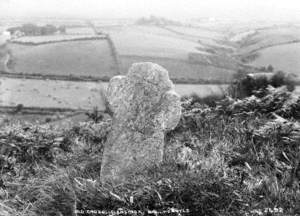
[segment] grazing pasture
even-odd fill
[[[50,80],[22,79],[8,78],[1,78],[0,93],[0,106],[16,106],[21,103],[25,107],[54,108],[62,108],[79,109],[90,110],[97,106],[100,111],[105,109],[104,99],[102,97],[102,93],[106,90],[108,83],[106,82],[76,82],[72,81]],[[176,92],[183,96],[195,93],[200,97],[204,97],[212,95],[223,95],[225,92],[228,85],[208,84],[195,85],[191,84],[176,84],[175,87]]]
[[[175,36],[175,35],[157,27],[153,27],[129,26],[114,28],[110,28],[110,30],[103,28],[97,28],[101,31],[105,31],[109,33],[116,47],[117,51],[120,55],[125,55],[148,56],[160,58],[188,59],[188,53],[194,52],[196,53],[200,53],[204,55],[209,53],[202,52],[197,49],[197,47],[201,47],[201,45],[195,42],[179,38]]]
[[[96,105],[100,109],[104,109],[103,100],[101,96],[101,91],[104,89],[100,82],[78,82],[66,81],[46,80],[24,79],[1,78],[0,93],[0,106],[14,106],[21,104],[25,107],[55,108],[89,109],[93,109]]]
[[[174,80],[184,83],[223,82],[229,82],[237,66],[233,59],[229,58],[225,52],[227,52],[227,45],[217,47],[199,43],[199,39],[198,36],[182,34],[165,28],[154,26],[133,25],[129,26],[107,26],[98,27],[98,31],[107,32],[110,36],[120,57],[121,69],[121,73],[127,73],[128,70],[132,63],[138,62],[149,61],[157,63],[161,65],[167,69]],[[210,31],[216,34],[214,38],[221,38],[216,32]],[[203,30],[204,32],[208,35],[209,30]],[[218,45],[216,41],[214,45]]]
[[[83,41],[74,41],[53,43],[35,46],[31,46],[15,44],[10,44],[10,48],[12,55],[12,68],[9,69],[11,73],[37,74],[44,75],[69,76],[74,76],[78,77],[83,76],[92,76],[97,78],[110,77],[117,73],[115,63],[111,53],[111,49],[107,41],[108,40],[85,40]]]

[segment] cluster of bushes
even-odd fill
[[[274,215],[264,213],[264,209],[283,208],[283,215],[296,215],[300,214],[299,202],[300,198],[300,151],[299,147],[300,139],[300,131],[299,114],[300,98],[281,88],[272,90],[265,96],[253,103],[254,96],[240,100],[236,100],[228,98],[219,101],[216,106],[209,106],[194,97],[184,100],[183,106],[184,110],[180,123],[175,130],[168,134],[168,143],[173,144],[168,147],[173,150],[174,143],[180,143],[178,149],[182,149],[188,153],[183,154],[185,161],[184,167],[194,169],[198,167],[201,171],[212,168],[214,174],[221,167],[221,173],[228,177],[233,175],[236,186],[230,189],[240,197],[242,206],[238,209],[245,209],[251,215]],[[255,208],[261,210],[256,214],[252,213]],[[236,215],[245,215],[240,212],[235,212]],[[219,176],[221,180],[225,176]]]
[[[183,25],[179,22],[167,19],[163,17],[150,16],[149,18],[143,17],[137,20],[136,23],[138,25],[155,25],[159,26],[172,25]]]
[[[228,82],[218,79],[207,79],[197,78],[199,79],[194,78],[180,77],[181,78],[172,77],[172,81],[176,84],[220,84],[218,85],[230,84],[230,82]]]
[[[44,26],[38,26],[34,24],[28,23],[27,24],[23,24],[22,26],[8,28],[7,31],[9,31],[12,35],[16,33],[18,31],[24,33],[24,35],[29,36],[47,35],[51,35],[57,32],[64,33],[66,32],[66,28],[65,26],[61,26],[57,27],[53,25],[48,24]]]
[[[55,163],[55,151],[58,150],[68,151],[70,143],[67,137],[61,137],[57,134],[50,132],[49,128],[38,127],[34,126],[26,126],[16,125],[14,126],[9,126],[1,131],[0,136],[0,166],[2,174],[8,172],[13,173],[17,175],[21,172],[25,170],[29,170],[33,173],[35,173],[34,166],[37,165],[42,165],[42,164],[47,166]],[[24,170],[19,169],[22,167]]]
[[[223,100],[219,107],[221,111],[229,115],[233,115],[241,113],[258,113],[266,115],[272,113],[277,114],[283,117],[288,118],[300,119],[300,98],[291,92],[288,91],[287,87],[284,86],[279,88],[274,88],[270,86],[264,91],[265,96],[259,97],[254,95],[242,99],[238,99],[234,100],[229,97]]]
[[[180,215],[282,215],[299,215],[300,184],[300,132],[299,117],[300,98],[282,88],[279,89],[271,89],[262,97],[247,97],[241,100],[230,98],[215,98],[216,103],[209,99],[201,99],[197,96],[182,98],[182,117],[177,127],[166,135],[165,157],[163,164],[157,167],[152,167],[134,175],[129,181],[119,185],[103,185],[98,181],[100,172],[102,151],[111,127],[111,118],[98,118],[99,113],[93,113],[92,118],[99,123],[88,122],[69,129],[59,130],[47,127],[18,125],[2,129],[0,136],[0,154],[3,159],[0,165],[2,172],[0,184],[0,215],[90,215],[87,210],[122,211],[126,212],[135,211],[147,215],[149,211],[170,212],[160,215],[179,215],[179,210],[189,210]],[[84,213],[75,214],[75,210],[80,210]]]
[[[25,78],[24,77],[32,79],[47,79],[58,80],[77,81],[99,81],[108,82],[111,78],[110,76],[104,75],[100,77],[90,76],[81,75],[79,76],[75,76],[71,74],[69,75],[63,75],[49,74],[31,73],[30,74],[26,73],[13,73],[1,71],[2,78],[3,77],[4,77],[23,78]]]
[[[229,90],[229,94],[235,98],[242,98],[252,96],[250,95],[262,96],[266,95],[266,88],[270,85],[276,88],[285,85],[289,91],[294,91],[296,82],[294,81],[295,77],[293,75],[287,74],[281,71],[274,72],[251,73],[247,73],[240,69],[235,76],[235,80],[231,85]]]

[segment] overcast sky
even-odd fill
[[[142,16],[156,15],[176,19],[181,19],[203,17],[213,17],[217,18],[228,17],[238,17],[248,19],[258,18],[261,19],[276,19],[295,18],[300,19],[300,0],[0,0],[0,16],[21,17],[48,16],[88,17],[103,18],[134,18]]]

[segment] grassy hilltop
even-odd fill
[[[118,22],[106,23],[102,20],[93,20],[88,23],[76,20],[68,20],[63,32],[47,35],[29,35],[17,36],[0,46],[1,101],[0,112],[7,114],[0,117],[0,216],[54,216],[107,215],[110,210],[112,214],[119,210],[119,215],[155,215],[167,215],[250,216],[267,215],[290,216],[300,215],[300,122],[300,106],[299,89],[293,85],[299,82],[297,68],[298,51],[300,27],[296,25],[277,25],[261,23],[222,23],[199,22],[184,24],[154,17],[122,24]],[[182,114],[180,122],[176,128],[166,134],[165,157],[161,165],[136,174],[126,183],[116,186],[99,184],[99,179],[103,148],[111,128],[112,114],[104,111],[106,107],[104,94],[105,82],[115,75],[125,74],[133,62],[154,61],[166,68],[179,93],[188,94],[195,91],[200,94],[182,98]],[[103,210],[103,214],[88,213],[87,210]],[[268,73],[263,80],[255,79],[259,74]],[[243,76],[249,77],[239,82],[232,81]],[[67,21],[56,20],[58,26]],[[229,86],[228,92],[223,91]],[[288,91],[296,88],[295,92]]]
[[[299,205],[300,195],[299,183],[300,177],[300,144],[300,98],[282,87],[276,89],[268,88],[262,93],[241,99],[225,98],[213,103],[208,99],[200,99],[196,97],[187,97],[182,99],[183,114],[179,125],[167,134],[164,164],[133,176],[130,182],[118,186],[102,185],[98,182],[100,171],[102,150],[111,126],[109,114],[103,114],[102,118],[97,115],[89,115],[93,120],[97,119],[100,123],[86,122],[63,130],[52,125],[7,124],[0,132],[0,166],[1,170],[0,187],[0,215],[8,216],[17,215],[75,215],[74,210],[121,210],[146,212],[150,210],[165,211],[164,215],[179,215],[178,213],[166,214],[167,210],[189,210],[189,215],[300,215]],[[78,215],[92,215],[87,213]]]

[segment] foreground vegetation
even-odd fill
[[[98,182],[100,170],[102,150],[110,130],[111,120],[108,114],[89,115],[94,121],[83,123],[77,126],[63,130],[47,124],[42,126],[23,124],[7,125],[0,130],[0,166],[1,170],[0,187],[0,215],[8,216],[17,215],[98,215],[90,213],[86,210],[101,210],[119,212],[146,214],[151,215],[155,210],[163,215],[179,215],[178,210],[186,211],[180,215],[299,215],[300,190],[299,186],[300,174],[300,124],[300,99],[282,87],[275,89],[270,87],[262,94],[241,99],[225,98],[218,101],[193,97],[182,98],[183,114],[179,125],[167,134],[164,164],[158,167],[154,167],[142,173],[138,173],[127,182],[121,185],[102,185]]]

